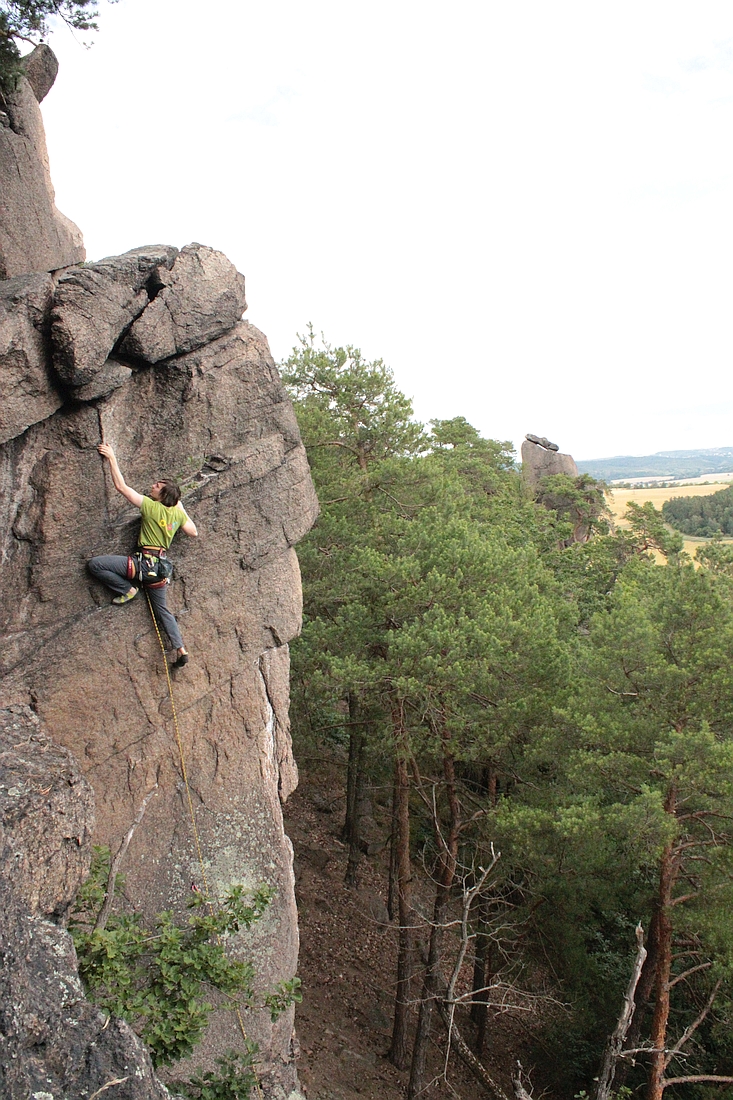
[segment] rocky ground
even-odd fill
[[[388,850],[362,859],[360,887],[353,891],[343,885],[347,851],[338,838],[343,821],[343,777],[338,760],[301,759],[301,785],[285,806],[286,829],[294,844],[301,945],[299,973],[303,984],[303,1001],[296,1012],[296,1025],[301,1051],[298,1073],[308,1100],[402,1100],[409,1075],[396,1070],[386,1058],[391,1033],[394,971],[397,943],[397,926],[388,922],[385,904]],[[443,1081],[424,1091],[425,1100],[449,1096],[465,1100],[484,1095],[482,1088],[458,1060],[451,1059],[448,1085]],[[516,1024],[498,1019],[493,1025],[498,1049],[517,1046]],[[387,807],[372,802],[376,826],[386,837],[389,825]],[[431,1071],[441,1072],[443,1028],[435,1033],[442,1047],[434,1046]],[[504,1066],[491,1067],[510,1096],[511,1084]]]

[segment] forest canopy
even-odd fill
[[[533,1057],[540,1083],[560,1097],[644,1094],[648,1099],[721,1097],[720,1084],[733,1085],[733,683],[733,572],[727,555],[709,551],[695,567],[652,504],[630,508],[625,530],[611,530],[593,479],[554,478],[535,496],[525,487],[509,444],[483,438],[463,417],[420,425],[384,362],[368,362],[355,347],[331,347],[309,330],[283,365],[323,510],[299,550],[304,592],[304,628],[293,648],[292,719],[297,754],[329,747],[345,761],[343,840],[348,847],[347,886],[358,886],[364,854],[362,811],[366,791],[390,791],[388,912],[398,928],[390,1059],[409,1073],[408,1100],[423,1094],[431,1045],[450,1043],[493,1096],[484,1050],[516,1065],[517,1051],[497,1051],[491,1023],[511,1005],[534,1005]],[[637,972],[636,1011],[613,1041],[634,961],[638,923],[647,944]]]
[[[723,535],[733,535],[733,485],[710,495],[697,497],[689,496],[676,498],[663,502],[662,511],[665,521],[678,530],[688,535],[707,538]]]

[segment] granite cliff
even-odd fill
[[[295,974],[298,942],[290,843],[283,830],[281,805],[297,782],[288,729],[289,640],[300,630],[301,596],[295,544],[315,521],[317,505],[297,424],[263,334],[244,320],[244,279],[221,253],[196,243],[183,249],[154,245],[78,267],[63,249],[42,254],[30,240],[24,264],[7,265],[0,289],[0,706],[29,707],[56,744],[73,755],[96,803],[96,825],[85,824],[88,840],[116,848],[152,785],[159,786],[126,856],[126,904],[149,915],[165,907],[182,912],[191,888],[201,879],[178,758],[162,655],[144,598],[118,608],[84,569],[89,556],[133,549],[138,514],[114,489],[96,447],[101,438],[114,446],[127,483],[144,492],[159,475],[177,475],[184,488],[183,503],[199,528],[199,539],[174,543],[176,574],[169,598],[192,656],[187,668],[174,673],[176,705],[208,880],[213,888],[267,882],[276,892],[267,914],[233,949],[254,960],[260,989]],[[273,1025],[267,1012],[249,1013],[245,1025],[262,1050],[263,1095],[285,1097],[296,1087],[292,1008]],[[232,1013],[221,1013],[185,1071],[238,1044]],[[16,101],[25,104],[32,87],[23,80]],[[54,919],[62,926],[68,897]],[[9,237],[7,208],[2,211],[5,239]]]
[[[53,85],[58,69],[58,62],[48,46],[40,44],[25,60],[27,79],[21,79],[13,93],[0,94],[0,279],[32,271],[52,270],[85,260],[85,254],[81,232],[77,226],[57,210],[51,178],[44,129],[39,105]]]

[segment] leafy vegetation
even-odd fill
[[[217,1069],[192,1076],[187,1083],[177,1086],[188,1100],[248,1100],[257,1083],[253,1066],[257,1051],[257,1045],[247,1041],[244,1051],[236,1052],[230,1051],[225,1056],[216,1059]]]
[[[233,886],[213,905],[199,892],[191,893],[189,919],[181,924],[169,910],[158,914],[152,928],[145,924],[139,914],[113,911],[102,924],[99,918],[109,885],[110,855],[108,848],[96,848],[89,877],[78,894],[70,925],[79,961],[79,971],[89,998],[110,1014],[127,1020],[148,1046],[155,1066],[171,1064],[190,1054],[201,1038],[214,1007],[206,998],[213,990],[225,995],[229,1008],[244,1011],[255,1003],[252,964],[228,956],[225,947],[228,937],[250,928],[264,913],[272,898],[272,890],[264,885],[248,895],[240,884]],[[230,1052],[217,1062],[218,1068],[176,1085],[190,1100],[246,1100],[256,1083],[254,1064],[258,1046],[243,1039],[243,1050]],[[293,1003],[301,1000],[298,977],[281,983],[263,999],[274,1020]]]
[[[488,1042],[491,990],[512,989],[512,998],[547,1004],[544,1032],[537,1032],[537,1059],[561,1096],[591,1088],[628,984],[637,921],[646,929],[648,956],[641,973],[636,1014],[625,1045],[643,1050],[616,1067],[617,1095],[642,1088],[655,1100],[667,1089],[689,1096],[711,1078],[733,1080],[733,1052],[728,1036],[733,988],[730,912],[733,863],[733,676],[728,662],[733,642],[732,564],[727,549],[711,544],[695,569],[653,505],[631,506],[624,531],[611,531],[600,487],[587,477],[547,479],[534,499],[522,483],[508,445],[484,439],[462,418],[419,426],[384,363],[367,363],[356,349],[319,344],[311,329],[284,365],[321,502],[322,516],[300,548],[305,604],[304,634],[293,650],[293,724],[296,740],[342,745],[348,754],[344,838],[350,847],[346,883],[357,885],[362,854],[360,812],[365,786],[392,787],[390,911],[400,924],[391,1059],[411,1071],[408,1097],[418,1096],[426,1084],[426,1049],[435,1036],[435,1009],[447,1008],[479,1056]],[[463,950],[473,961],[473,995],[458,1002],[445,979]],[[413,893],[420,866],[434,898],[429,921],[414,906]],[[416,958],[415,927],[422,922],[426,957]],[[410,1003],[420,1005],[416,1031],[410,1019]],[[465,905],[466,941],[459,939]]]

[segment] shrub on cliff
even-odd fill
[[[228,958],[224,945],[227,937],[250,928],[262,915],[272,899],[272,891],[265,885],[246,896],[243,886],[234,885],[213,905],[201,892],[194,892],[188,906],[192,913],[186,922],[178,922],[170,910],[157,914],[153,928],[146,926],[138,913],[111,912],[109,916],[100,918],[107,895],[120,884],[111,880],[109,849],[96,848],[90,875],[79,893],[70,926],[79,961],[79,972],[90,999],[104,1010],[129,1022],[149,1047],[154,1066],[173,1063],[190,1054],[202,1036],[214,1007],[205,998],[207,990],[217,990],[242,1011],[254,1003],[253,968],[249,962]],[[258,1045],[244,1039],[243,1049],[218,1060],[218,1068],[176,1085],[194,1100],[246,1100],[257,1081],[253,1067]],[[300,1001],[298,978],[281,984],[264,999],[274,1021],[293,1001]]]

